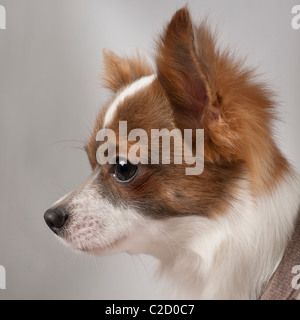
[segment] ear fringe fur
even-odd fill
[[[147,61],[145,57],[141,56],[137,50],[135,56],[122,58],[113,52],[105,48],[103,51],[104,71],[102,77],[101,77],[105,87],[115,92],[126,86],[136,80],[144,76],[150,75],[154,73],[153,69]]]

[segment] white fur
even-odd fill
[[[161,261],[161,274],[173,282],[174,288],[170,292],[177,293],[176,297],[191,299],[257,299],[280,261],[288,241],[292,233],[300,202],[300,185],[298,177],[286,176],[285,182],[283,180],[272,194],[265,194],[258,198],[253,198],[246,183],[241,187],[234,203],[229,211],[216,219],[209,220],[205,218],[197,217],[173,218],[163,224],[162,228],[170,247],[173,251],[172,255],[165,255],[157,256]]]
[[[282,257],[283,253],[293,229],[300,202],[300,181],[298,177],[287,174],[274,191],[254,198],[251,194],[247,179],[241,181],[235,198],[228,212],[214,219],[198,216],[177,217],[164,220],[157,220],[146,217],[134,209],[126,208],[116,208],[107,200],[102,198],[94,182],[98,172],[85,184],[67,199],[71,213],[70,221],[67,227],[65,241],[74,248],[96,254],[108,254],[125,251],[131,254],[145,253],[156,257],[160,263],[160,274],[173,284],[171,292],[174,298],[197,299],[257,299]]]
[[[112,103],[108,108],[105,115],[104,122],[104,127],[107,127],[109,124],[113,119],[117,109],[120,104],[127,98],[133,95],[138,91],[146,87],[152,83],[156,76],[154,75],[149,75],[151,76],[146,76],[139,79],[134,82],[128,86],[122,91],[120,92]]]
[[[129,236],[132,231],[140,225],[143,220],[137,212],[127,208],[117,208],[102,196],[98,189],[96,180],[100,173],[100,169],[94,171],[86,181],[78,188],[69,194],[60,201],[58,205],[65,205],[70,215],[63,239],[66,244],[76,249],[95,254],[107,254],[119,252],[123,252],[119,243],[119,241]]]

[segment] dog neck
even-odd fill
[[[194,216],[169,219],[158,226],[159,232],[164,235],[165,246],[156,246],[152,243],[146,251],[160,260],[159,274],[172,282],[174,285],[168,294],[173,293],[176,298],[195,299],[257,299],[279,263],[293,231],[299,208],[300,198],[299,178],[294,174],[288,173],[271,192],[253,197],[247,179],[242,182],[229,211],[216,219],[210,219]]]

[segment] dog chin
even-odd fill
[[[70,240],[63,237],[59,236],[56,235],[56,237],[60,243],[76,252],[92,255],[101,256],[105,256],[114,254],[124,252],[124,249],[121,249],[121,243],[127,238],[124,236],[114,241],[110,244],[103,246],[100,245],[98,246],[94,244],[84,243],[75,244],[71,241]]]

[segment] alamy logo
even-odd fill
[[[2,289],[6,289],[6,271],[4,267],[5,266],[0,265],[0,290]]]
[[[300,265],[295,265],[292,269],[292,273],[295,274],[297,274],[293,277],[291,285],[293,289],[298,290],[300,289]]]
[[[292,20],[291,22],[292,26],[293,29],[295,30],[299,30],[300,28],[300,5],[295,5],[292,9],[292,14],[296,14],[295,15]]]
[[[4,6],[0,5],[0,29],[6,29],[6,11]]]
[[[185,164],[188,166],[185,169],[186,175],[198,175],[202,173],[204,168],[204,129],[197,129],[194,133],[192,129],[184,129],[183,134],[180,130],[175,128],[170,131],[166,128],[158,129],[151,129],[150,137],[145,130],[138,128],[132,129],[128,134],[127,127],[127,121],[119,121],[119,129],[117,135],[112,129],[104,128],[97,132],[96,141],[101,143],[97,150],[96,155],[98,163],[102,165],[107,164],[116,164],[116,159],[117,149],[127,164],[127,159],[133,164],[137,165],[138,163],[145,164],[172,164]],[[194,168],[190,166],[195,165]]]

